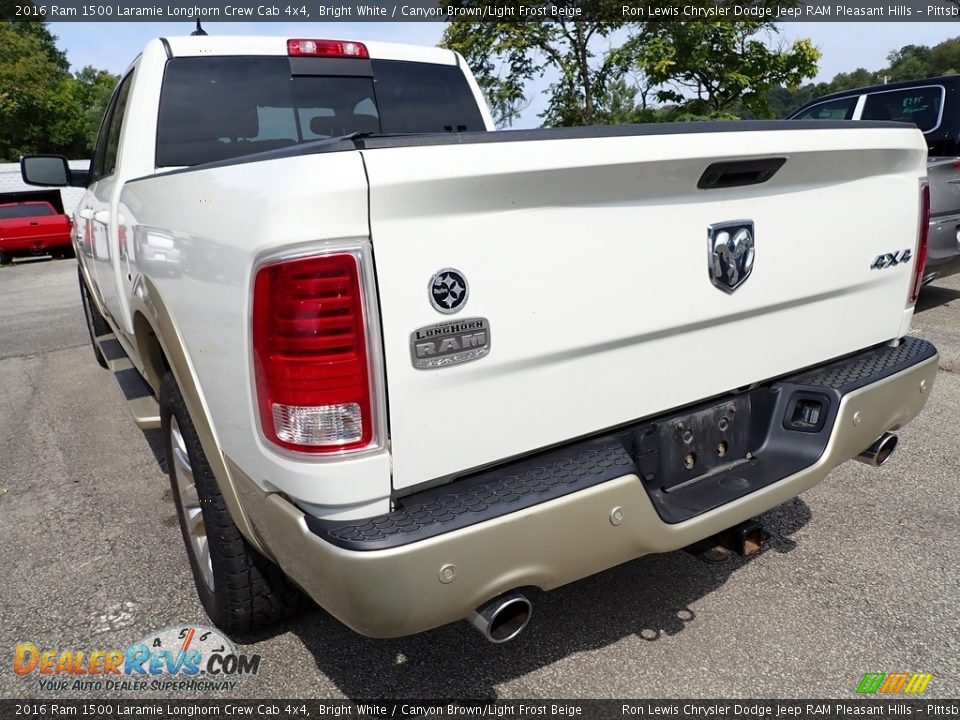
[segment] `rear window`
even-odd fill
[[[859,96],[853,96],[828,101],[815,105],[795,116],[793,119],[813,119],[836,120],[848,120],[852,118]]]
[[[34,204],[27,204],[7,206],[0,206],[0,220],[45,216],[51,216],[56,214],[51,206],[44,203],[38,203]]]
[[[923,132],[930,131],[939,125],[941,107],[944,90],[940,85],[899,90],[878,92],[867,95],[862,116],[863,120],[889,120],[913,123]]]
[[[288,57],[210,57],[206,58],[174,58],[167,63],[159,107],[156,166],[189,166],[357,132],[390,133],[464,132],[484,130],[483,120],[465,76],[458,67],[399,61],[375,60],[370,63],[374,77],[349,75],[292,75]]]

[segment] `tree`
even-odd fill
[[[89,150],[93,148],[105,108],[119,79],[116,75],[104,70],[99,70],[87,65],[81,70],[74,74],[73,93],[73,98],[78,110],[78,121],[80,137],[83,143],[83,149]]]
[[[53,65],[63,72],[69,72],[69,63],[64,52],[56,46],[56,37],[51,34],[45,22],[41,20],[32,20],[30,21],[21,21],[14,23],[16,29],[21,35],[33,38],[41,50]],[[28,3],[31,7],[34,3]]]
[[[55,46],[56,39],[43,22],[18,22],[0,21],[0,129],[0,161],[15,161],[25,153],[58,153],[75,157],[88,155],[93,145],[101,117],[117,79],[115,75],[88,66],[72,76],[65,54]]]
[[[646,121],[678,113],[687,116],[731,117],[730,107],[738,106],[765,117],[771,114],[766,98],[770,89],[779,85],[796,87],[800,81],[815,74],[819,53],[807,39],[795,42],[792,46],[772,48],[757,37],[762,31],[774,36],[776,28],[772,21],[623,21],[621,6],[604,0],[586,0],[577,4],[583,13],[579,21],[568,20],[549,12],[541,22],[452,22],[445,31],[442,44],[463,54],[487,98],[499,126],[509,125],[519,115],[530,82],[551,72],[560,77],[548,89],[548,108],[540,115],[546,125],[584,125],[625,121]],[[458,7],[515,7],[487,0],[458,0]],[[648,107],[651,98],[679,106],[668,113]],[[633,8],[647,5],[642,1]]]
[[[931,76],[957,74],[960,70],[960,38],[953,38],[942,42],[932,48],[929,57]]]
[[[445,31],[440,45],[461,52],[474,73],[490,105],[498,126],[509,126],[518,116],[526,101],[526,87],[532,80],[552,71],[560,76],[550,87],[548,109],[541,115],[549,125],[586,125],[595,123],[603,111],[602,104],[607,92],[607,83],[619,76],[620,71],[609,54],[602,49],[602,40],[625,26],[612,4],[597,0],[586,0],[577,5],[590,20],[565,19],[562,15],[550,14],[541,21],[519,22],[452,22]],[[459,0],[456,7],[511,7],[519,17],[520,3],[496,3],[485,0]]]
[[[64,111],[65,106],[69,110],[72,100],[68,85],[70,77],[46,41],[43,33],[37,31],[38,23],[17,23],[3,22],[0,26],[0,127],[4,128],[0,136],[0,159],[16,160],[21,154],[46,150],[52,147],[69,146],[73,144],[76,134],[70,118]]]
[[[815,75],[820,54],[809,39],[796,40],[791,46],[770,46],[760,38],[764,34],[771,38],[777,34],[776,26],[767,20],[723,21],[667,22],[648,23],[644,34],[629,41],[618,51],[623,63],[640,68],[649,80],[664,87],[658,94],[660,101],[682,104],[687,113],[705,117],[728,117],[731,107],[741,107],[760,117],[772,115],[767,95],[775,87],[797,88],[802,80]]]
[[[890,63],[889,70],[883,73],[890,82],[915,79],[931,76],[931,50],[928,46],[907,45],[891,53],[886,57]]]

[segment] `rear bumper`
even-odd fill
[[[480,604],[506,591],[529,585],[548,590],[646,554],[678,550],[786,502],[821,481],[834,467],[864,451],[881,433],[902,427],[920,412],[931,390],[937,370],[937,354],[929,344],[914,340],[923,349],[894,366],[873,362],[885,349],[853,358],[855,365],[831,364],[816,376],[852,389],[839,395],[822,454],[806,467],[726,503],[679,522],[665,522],[635,470],[563,496],[411,542],[381,549],[353,550],[324,539],[299,509],[279,494],[265,494],[228,460],[228,467],[258,536],[287,574],[319,604],[357,632],[377,638],[414,634],[464,617]]]
[[[0,243],[0,251],[12,254],[30,253],[37,254],[43,253],[51,249],[71,246],[71,241],[69,233],[67,234],[41,237],[19,238],[4,238]]]

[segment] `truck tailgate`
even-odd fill
[[[385,346],[394,488],[400,489],[459,473],[737,389],[895,338],[902,333],[913,262],[871,270],[876,256],[915,248],[919,215],[918,178],[924,174],[925,147],[919,131],[904,128],[864,129],[731,131],[552,140],[511,140],[370,149],[363,152],[370,184],[370,214]],[[416,370],[411,360],[411,332],[435,322],[483,317],[489,322],[490,353],[474,362]],[[708,226],[730,221],[752,221],[755,242],[753,272],[733,292],[714,285],[708,273]],[[698,189],[704,170],[715,162],[780,157],[786,160],[770,180],[749,186]],[[469,297],[456,315],[440,315],[431,305],[427,286],[435,272],[455,267],[469,283]]]

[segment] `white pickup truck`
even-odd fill
[[[153,40],[125,73],[108,107],[89,172],[71,171],[58,156],[23,158],[24,179],[34,184],[86,186],[74,223],[82,300],[98,360],[115,374],[140,427],[161,429],[185,543],[201,600],[214,623],[234,633],[286,616],[307,595],[357,632],[376,637],[402,636],[468,617],[494,642],[514,637],[530,618],[530,588],[548,590],[648,553],[667,552],[732,532],[744,549],[759,539],[750,519],[808,489],[849,458],[881,465],[897,444],[893,432],[919,413],[933,386],[938,357],[932,344],[907,336],[923,267],[928,220],[924,139],[915,127],[888,123],[744,122],[493,132],[489,112],[462,58],[451,51],[376,43],[274,38],[185,37]]]

